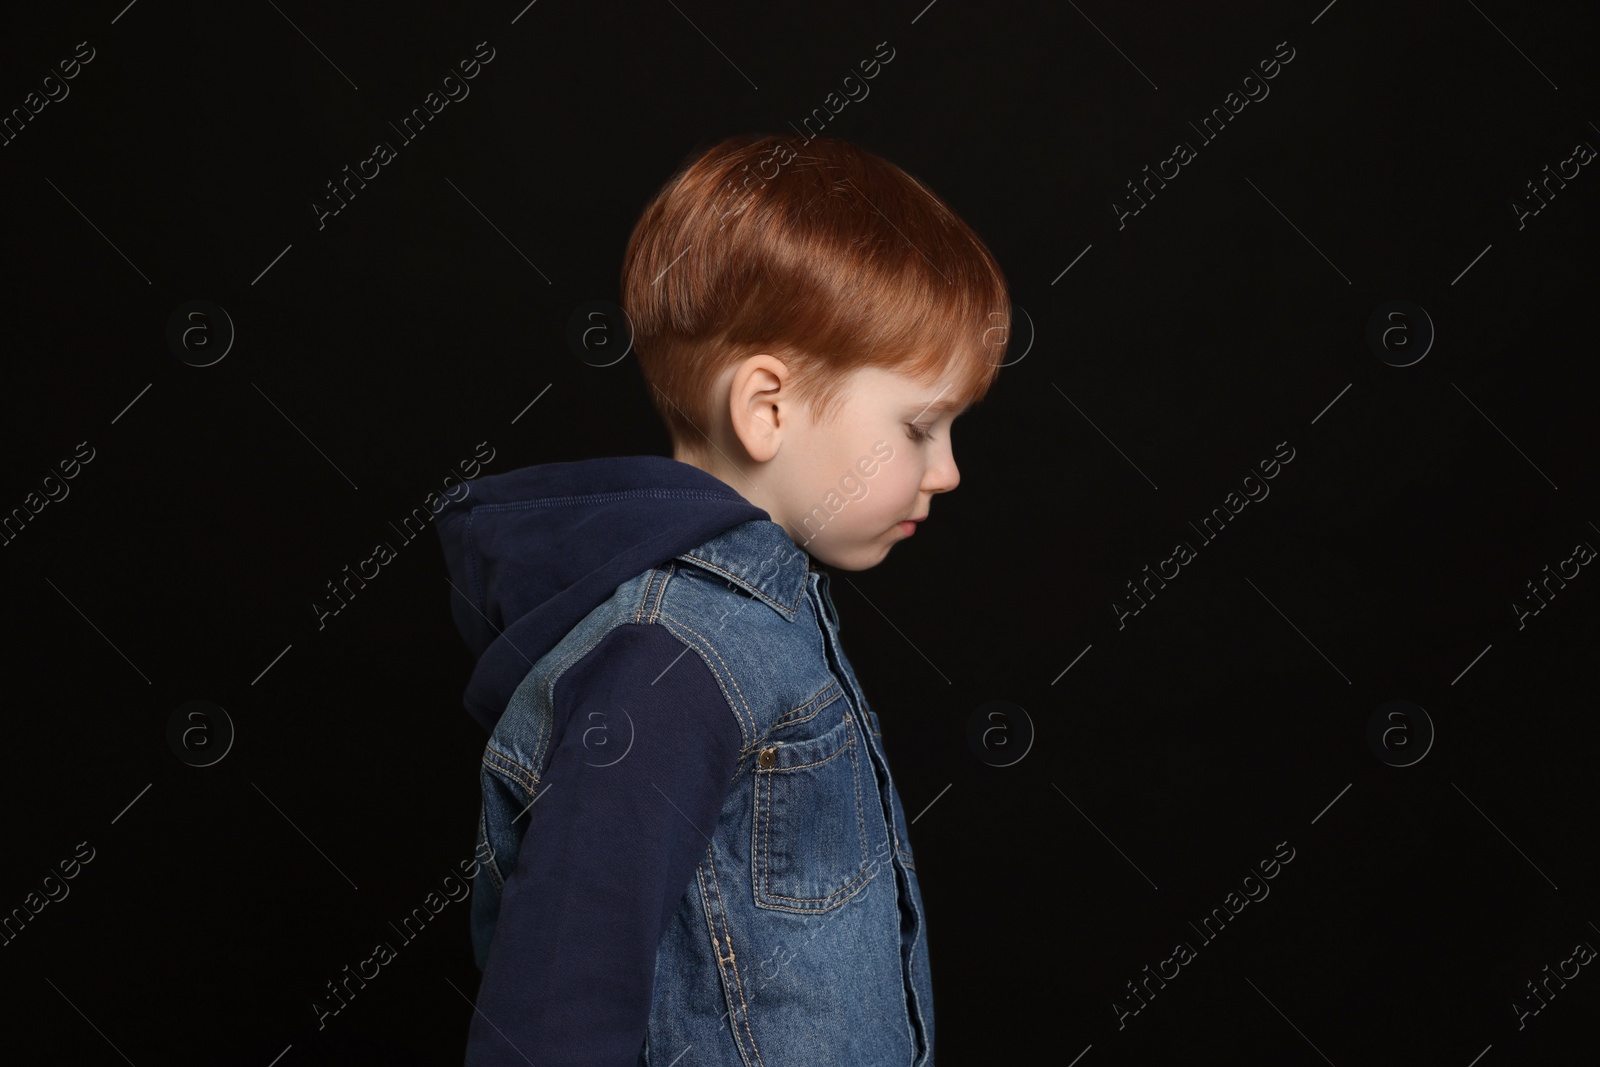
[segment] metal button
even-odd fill
[[[773,766],[775,762],[775,747],[768,747],[760,750],[758,754],[758,764],[764,768]]]

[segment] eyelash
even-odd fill
[[[906,424],[909,432],[908,435],[913,441],[921,442],[933,439],[933,435],[929,432],[918,427],[914,424]]]

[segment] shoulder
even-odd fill
[[[581,688],[654,699],[662,684],[671,684],[678,689],[706,682],[716,685],[689,646],[668,628],[655,621],[620,622],[609,629],[562,674],[557,687]]]
[[[625,737],[640,729],[667,728],[737,752],[746,744],[743,727],[721,682],[697,650],[659,622],[625,622],[611,628],[559,677],[552,694],[558,718],[571,724],[575,714],[590,729],[589,719],[598,714],[606,718],[608,731],[619,723]]]

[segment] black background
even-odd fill
[[[1519,628],[1513,601],[1600,531],[1593,463],[1596,176],[1588,165],[1519,226],[1525,184],[1599,138],[1592,16],[1575,4],[1215,4],[561,4],[113,3],[8,12],[0,107],[9,112],[85,39],[95,59],[0,152],[8,329],[0,511],[9,515],[85,440],[95,458],[0,550],[7,613],[2,910],[17,908],[82,841],[95,856],[0,952],[8,1048],[29,1062],[246,1064],[459,1063],[476,986],[464,903],[453,904],[320,1031],[310,1003],[472,852],[482,735],[459,703],[471,662],[452,624],[442,558],[430,530],[319,630],[311,602],[486,440],[493,474],[537,462],[669,451],[632,357],[598,368],[567,345],[568,319],[587,300],[615,300],[622,248],[642,205],[690,151],[734,132],[788,132],[886,40],[895,58],[823,131],[880,153],[931,184],[991,245],[1020,306],[1008,365],[988,398],[954,428],[962,484],[884,564],[834,583],[846,645],[880,716],[913,831],[929,917],[940,1062],[1467,1064],[1593,1063],[1600,980],[1586,967],[1520,1028],[1512,1000],[1581,941],[1600,944],[1595,888],[1594,567],[1585,567]],[[484,40],[496,51],[469,89],[320,230],[310,204]],[[196,368],[166,342],[169,317],[195,298],[224,307],[238,335],[222,361]],[[168,743],[169,719],[196,698],[223,707],[238,734],[220,763],[189,767]],[[1390,767],[1366,740],[1372,714],[1391,699],[1420,705],[1437,733],[1420,761]],[[1282,841],[1295,857],[1210,945],[1191,932]],[[1192,529],[1283,442],[1295,456],[1211,545]],[[1211,144],[1191,129],[1282,43],[1295,55]],[[1007,728],[1017,763],[990,767],[967,742],[970,717],[990,699],[1021,706]],[[1121,1028],[1112,1002],[1181,940],[1198,956]],[[1181,540],[1198,556],[1120,628],[1112,604]],[[1198,156],[1120,228],[1113,205],[1181,139]],[[1420,362],[1421,317],[1410,311],[1386,350],[1366,341],[1374,310],[1397,299],[1424,309],[1438,335]],[[1413,714],[1391,747],[1410,760],[1428,732]]]

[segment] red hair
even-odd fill
[[[713,389],[725,369],[756,353],[770,352],[794,370],[793,389],[821,423],[832,420],[853,371],[871,366],[947,387],[939,398],[967,405],[981,401],[998,373],[1009,339],[1011,303],[1000,267],[975,232],[924,184],[894,164],[847,142],[818,136],[795,150],[785,138],[747,134],[726,139],[686,160],[646,206],[630,237],[623,261],[621,293],[642,371],[673,441],[697,448],[713,423]]]

